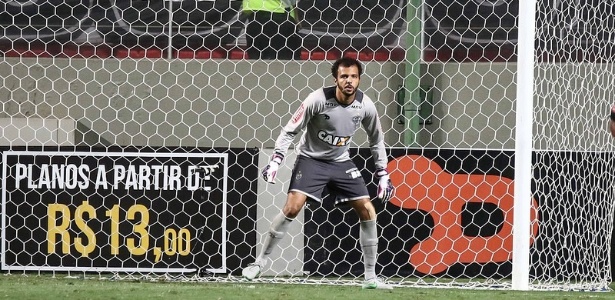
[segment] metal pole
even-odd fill
[[[518,43],[517,47],[518,55],[517,67],[516,106],[515,158],[514,201],[512,271],[512,290],[529,290],[529,254],[531,230],[530,217],[532,196],[531,187],[532,174],[533,124],[534,68],[534,61],[535,51],[534,47],[535,33],[535,20],[536,0],[519,0]]]

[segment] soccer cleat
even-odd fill
[[[249,280],[252,280],[260,275],[263,267],[259,264],[255,262],[256,263],[251,263],[246,267],[242,270],[242,277]]]
[[[379,279],[373,279],[371,280],[365,281],[362,287],[362,289],[386,289],[388,290],[393,289],[393,286],[386,283],[385,283]]]

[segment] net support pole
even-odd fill
[[[172,59],[173,55],[173,42],[172,44],[173,36],[173,1],[168,0],[168,12],[169,16],[168,25],[168,40],[167,55],[167,59]]]
[[[422,35],[421,0],[409,0],[407,4],[407,11],[406,15],[407,19],[407,30],[406,34],[407,38],[406,61],[406,72],[405,86],[406,90],[404,102],[402,108],[405,124],[403,140],[405,146],[410,147],[416,145],[417,136],[420,129],[419,110],[421,104],[420,93],[420,79]]]
[[[529,290],[529,253],[531,232],[530,215],[531,209],[532,151],[533,147],[532,143],[533,137],[532,131],[533,125],[534,59],[535,21],[536,0],[520,0],[519,7],[517,57],[516,116],[515,147],[514,214],[513,222],[512,289],[517,290]]]

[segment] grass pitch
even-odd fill
[[[364,290],[356,286],[314,285],[246,283],[178,282],[120,281],[104,280],[100,279],[68,278],[60,276],[0,274],[0,299],[50,299],[125,299],[129,300],[146,299],[177,299],[181,300],[198,299],[279,300],[294,299],[301,300],[335,299],[368,300],[382,299],[393,300],[429,299],[474,300],[494,300],[499,299],[522,300],[603,299],[615,299],[615,292],[563,292],[543,291],[523,292],[519,291],[428,288],[412,288],[404,287],[391,290]]]

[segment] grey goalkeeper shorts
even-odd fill
[[[305,194],[310,199],[321,203],[325,186],[331,194],[335,196],[335,204],[338,205],[350,201],[357,200],[363,198],[369,198],[369,194],[367,188],[360,171],[351,160],[342,162],[322,161],[299,155],[296,160],[292,173],[291,179],[288,191],[296,191]]]

